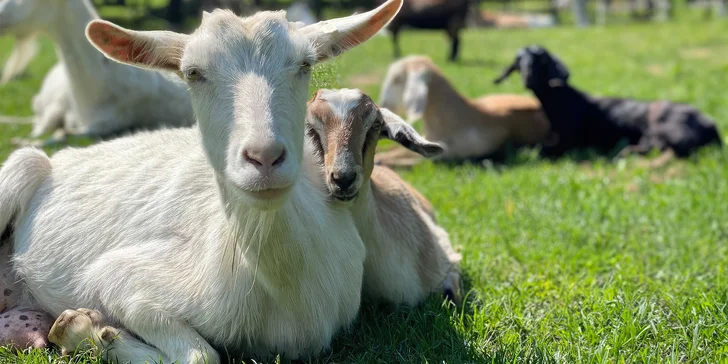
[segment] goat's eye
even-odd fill
[[[184,79],[188,82],[194,82],[203,81],[204,79],[203,75],[202,75],[201,71],[195,68],[191,68],[186,70],[183,72]]]
[[[299,72],[302,74],[306,74],[310,73],[312,68],[312,64],[310,62],[306,61],[305,61],[300,64]]]

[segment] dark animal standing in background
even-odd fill
[[[605,97],[593,97],[573,88],[567,84],[569,72],[559,59],[540,46],[530,46],[519,51],[514,61],[494,83],[499,84],[515,71],[520,71],[525,86],[535,93],[551,123],[551,130],[556,140],[542,149],[543,154],[549,156],[559,156],[570,150],[592,147],[603,152],[610,152],[623,140],[627,140],[629,144],[620,155],[631,152],[645,154],[654,149],[662,150],[672,150],[678,157],[686,157],[702,146],[713,144],[722,145],[721,139],[713,121],[690,105],[663,101],[648,102],[621,98]]]
[[[407,25],[415,28],[426,29],[445,29],[451,41],[451,51],[449,61],[455,61],[458,55],[460,40],[459,35],[460,31],[464,28],[469,6],[468,0],[406,0],[397,16],[391,21],[387,28],[392,33],[392,37],[394,49],[394,55],[397,59],[401,56],[401,52],[398,41],[398,36],[402,27]],[[377,5],[383,4],[385,0],[377,0]]]

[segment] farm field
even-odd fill
[[[489,168],[472,165],[453,167],[427,163],[399,173],[431,200],[456,249],[462,253],[466,303],[452,309],[433,296],[424,306],[412,309],[365,305],[355,325],[336,339],[331,352],[311,361],[345,363],[520,363],[524,362],[631,363],[715,363],[728,361],[728,170],[728,151],[710,147],[689,160],[675,160],[655,168],[648,159],[634,157],[617,162],[584,154],[555,161],[539,160],[531,150],[513,156],[509,165]],[[560,57],[571,71],[570,84],[593,94],[689,102],[713,117],[728,137],[728,22],[690,20],[674,23],[584,29],[560,28],[541,30],[482,30],[465,32],[460,64],[445,63],[448,44],[444,34],[433,32],[405,32],[401,38],[403,54],[429,54],[461,93],[471,97],[502,92],[528,94],[517,76],[498,87],[491,83],[520,47],[538,42]],[[318,66],[312,88],[329,87],[361,88],[377,101],[381,82],[392,57],[390,38],[378,37],[329,64]],[[56,57],[47,39],[25,77],[0,88],[0,115],[30,116],[30,101]],[[32,364],[61,362],[57,352],[36,351],[18,354],[0,348],[0,362]],[[0,162],[14,149],[8,140],[31,132],[28,125],[0,125]],[[0,62],[8,56],[14,40],[0,37]],[[68,363],[98,363],[97,359],[80,355]]]

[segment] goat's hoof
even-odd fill
[[[49,341],[57,345],[61,348],[64,355],[80,350],[92,350],[98,347],[102,347],[113,339],[118,334],[118,330],[108,327],[101,327],[103,323],[103,316],[97,311],[86,309],[80,309],[76,310],[66,310],[58,317],[50,330],[48,337]]]

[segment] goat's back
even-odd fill
[[[404,2],[400,11],[392,21],[390,27],[398,27],[404,24],[408,24],[419,28],[442,29],[446,28],[453,17],[459,20],[464,21],[468,11],[469,3],[467,0],[454,0],[450,1],[444,0],[409,0]],[[386,0],[377,0],[378,5],[383,4]]]
[[[371,177],[372,183],[378,186],[380,190],[386,186],[395,190],[400,190],[407,191],[410,196],[406,194],[402,194],[402,196],[407,202],[415,204],[434,220],[434,209],[431,203],[416,189],[404,180],[395,172],[389,168],[384,166],[375,165],[373,169]]]
[[[544,141],[546,138],[550,129],[550,123],[544,112],[538,99],[528,96],[504,94],[484,96],[473,101],[473,105],[484,113],[492,117],[493,121],[501,123],[509,132],[509,136],[508,141],[526,145],[533,145]]]

